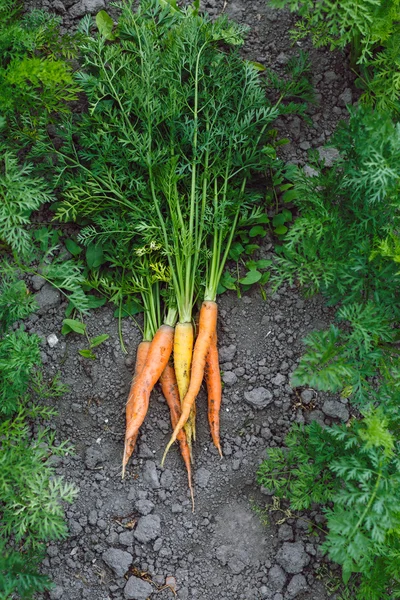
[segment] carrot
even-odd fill
[[[150,345],[147,357],[143,368],[136,380],[131,391],[132,398],[131,402],[132,406],[127,417],[123,461],[123,473],[124,475],[126,465],[134,449],[139,429],[142,424],[147,413],[151,391],[157,382],[169,360],[172,351],[174,331],[172,326],[164,324],[157,331]]]
[[[222,452],[220,442],[220,411],[222,396],[222,389],[220,373],[218,352],[217,345],[217,337],[215,333],[206,358],[205,375],[208,397],[208,418],[210,430],[213,442],[222,458]]]
[[[126,406],[126,422],[128,423],[131,419],[133,415],[134,409],[135,388],[137,379],[143,369],[149,350],[151,342],[147,340],[143,340],[139,345],[137,350],[134,374]],[[130,452],[128,459],[132,453],[136,444],[137,435],[131,440],[129,448]],[[124,478],[125,472],[125,464],[123,464],[122,478]]]
[[[199,322],[199,333],[194,347],[191,376],[189,387],[188,391],[182,403],[182,413],[164,453],[161,465],[163,464],[168,450],[177,438],[177,435],[189,418],[190,412],[200,389],[204,375],[206,359],[211,343],[216,332],[217,316],[218,309],[216,301],[204,301],[201,308]]]
[[[170,415],[172,427],[175,428],[179,420],[181,413],[181,408],[178,389],[177,381],[174,369],[170,362],[168,363],[163,372],[160,378],[160,380],[162,391],[170,410]],[[189,486],[192,502],[192,510],[194,513],[194,499],[192,483],[191,464],[191,454],[187,439],[186,434],[182,429],[177,435],[177,439],[179,442],[181,454],[186,467],[188,479],[188,488]]]
[[[175,374],[179,392],[180,403],[182,403],[189,387],[194,337],[193,327],[191,322],[178,322],[175,328],[174,345],[174,364]],[[185,431],[191,454],[192,440],[194,436],[195,420],[195,415],[192,410],[188,421],[185,426]]]

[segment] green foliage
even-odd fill
[[[62,334],[66,335],[71,332],[77,333],[81,335],[85,335],[87,339],[89,347],[85,349],[81,349],[78,351],[80,355],[84,357],[92,360],[96,359],[96,355],[92,350],[104,342],[109,338],[109,334],[102,334],[93,338],[89,338],[87,331],[87,326],[83,322],[72,319],[64,319],[63,321]]]
[[[7,547],[3,540],[0,540],[0,591],[2,599],[5,600],[16,598],[30,598],[35,592],[43,592],[49,588],[51,584],[48,578],[37,571],[37,554],[27,552],[23,554],[17,551],[11,550]]]
[[[306,340],[306,353],[301,359],[292,381],[293,385],[309,385],[325,391],[341,391],[358,403],[365,404],[373,398],[378,399],[380,393],[374,377],[387,384],[398,375],[400,367],[397,350],[394,344],[397,338],[394,326],[399,317],[398,301],[399,270],[394,259],[400,195],[400,128],[388,118],[361,109],[351,113],[349,124],[341,126],[332,140],[342,157],[329,169],[317,164],[318,174],[314,177],[308,177],[299,170],[294,177],[294,202],[301,213],[286,235],[276,263],[275,283],[287,281],[291,284],[298,280],[308,294],[322,292],[330,304],[343,303],[336,315],[340,328],[332,325],[329,331],[310,334]]]
[[[0,240],[6,243],[17,255],[26,257],[33,250],[31,238],[25,227],[29,224],[31,213],[45,203],[49,202],[53,199],[44,180],[32,177],[32,165],[26,164],[21,166],[16,156],[10,152],[5,151],[0,159]],[[0,145],[0,153],[5,150],[4,146]]]
[[[56,378],[50,385],[45,384],[42,373],[38,370],[40,363],[40,340],[37,336],[28,334],[21,328],[13,328],[15,321],[27,317],[36,307],[23,281],[18,280],[10,265],[4,264],[0,272],[0,495],[0,518],[2,525],[0,532],[0,598],[30,598],[34,592],[41,592],[49,587],[49,580],[37,572],[38,565],[43,555],[43,544],[48,541],[65,537],[67,531],[61,502],[71,502],[77,493],[76,487],[56,476],[51,461],[51,455],[62,455],[72,450],[66,443],[55,445],[55,433],[42,428],[33,436],[32,423],[53,418],[55,410],[36,404],[35,400],[38,394],[49,395],[59,395],[66,390]]]
[[[38,131],[54,119],[54,113],[69,112],[67,102],[76,99],[79,88],[74,80],[71,66],[67,60],[77,56],[77,41],[79,36],[60,35],[59,27],[61,19],[50,14],[46,11],[35,11],[22,15],[22,3],[8,0],[0,0],[0,21],[2,25],[0,33],[0,140],[5,139],[16,148],[20,145],[32,142],[38,136]]]
[[[189,317],[194,298],[202,287],[215,294],[236,225],[243,221],[258,225],[260,195],[252,185],[252,174],[262,172],[273,160],[268,151],[273,145],[275,132],[268,127],[279,114],[303,109],[303,101],[310,91],[308,62],[303,55],[298,64],[294,61],[276,102],[267,99],[257,65],[241,59],[236,49],[243,43],[243,28],[222,17],[213,22],[206,16],[199,16],[195,6],[179,10],[171,3],[145,0],[135,12],[132,5],[124,8],[116,28],[103,10],[96,18],[99,34],[93,34],[89,19],[82,27],[86,39],[82,46],[85,66],[76,76],[89,101],[89,113],[65,119],[59,133],[64,144],[56,147],[44,139],[35,150],[56,164],[56,184],[62,191],[62,200],[56,214],[61,221],[86,219],[91,222],[78,239],[86,246],[86,262],[91,271],[100,270],[100,275],[90,275],[105,290],[114,281],[113,297],[124,304],[130,300],[115,293],[116,286],[131,294],[142,294],[158,283],[166,300],[170,300],[172,284],[179,310]],[[252,229],[248,244],[252,244],[260,229]],[[130,285],[121,282],[132,271],[137,279],[130,277]],[[264,275],[250,268],[252,278]],[[142,248],[155,248],[152,252],[142,252]]]
[[[399,419],[392,417],[381,409],[371,409],[365,413],[364,419],[352,421],[348,428],[344,425],[324,428],[315,422],[307,426],[294,426],[286,439],[287,450],[269,449],[267,458],[261,465],[258,472],[258,482],[273,491],[279,497],[288,499],[292,509],[299,510],[309,508],[312,503],[323,504],[326,516],[327,532],[323,548],[330,558],[342,566],[344,582],[354,573],[361,575],[361,583],[353,596],[359,600],[387,600],[399,597],[400,587],[399,551],[400,511],[397,499],[400,492],[400,460],[398,439]]]
[[[287,7],[292,11],[296,11],[301,18],[292,34],[294,39],[300,39],[311,34],[313,43],[316,47],[328,45],[332,48],[343,48],[349,44],[358,44],[358,60],[365,61],[371,57],[375,46],[379,46],[386,41],[395,30],[400,6],[399,0],[346,0],[342,1],[332,0],[270,0],[272,5],[280,8]]]
[[[296,11],[300,18],[292,32],[292,40],[298,40],[310,34],[315,47],[329,45],[331,49],[351,46],[353,65],[357,62],[360,73],[359,84],[364,90],[362,100],[368,104],[375,104],[378,110],[400,112],[400,77],[399,73],[400,61],[400,27],[399,23],[400,5],[399,0],[287,0],[270,0],[272,5],[280,8],[287,7],[292,11]]]

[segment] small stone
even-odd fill
[[[337,74],[333,71],[326,71],[324,75],[324,80],[328,83],[330,83],[334,81],[338,78]]]
[[[278,539],[282,541],[293,541],[293,531],[291,527],[287,524],[285,523],[280,526],[278,532]]]
[[[287,64],[289,60],[289,56],[283,52],[282,52],[277,56],[276,61],[279,65],[285,65]]]
[[[151,513],[155,506],[154,503],[149,500],[145,499],[140,499],[135,502],[135,507],[136,509],[139,513],[140,514],[145,516]]]
[[[286,383],[286,376],[280,373],[278,373],[275,377],[271,379],[271,382],[273,385],[280,386]]]
[[[143,442],[141,442],[139,448],[139,454],[140,458],[153,458],[154,456],[154,454],[147,444]]]
[[[311,421],[315,421],[318,422],[323,428],[325,425],[325,417],[323,412],[319,410],[313,410],[311,411],[306,413],[307,421],[309,423],[313,422]]]
[[[314,394],[312,390],[303,390],[301,393],[301,399],[303,404],[307,405],[311,403],[314,397]]]
[[[158,538],[153,545],[153,550],[156,552],[160,551],[160,550],[162,547],[163,542],[162,538]]]
[[[105,4],[104,0],[82,0],[72,6],[69,13],[72,18],[80,17],[88,13],[92,13],[92,14],[96,13],[105,8]]]
[[[206,488],[208,484],[211,473],[210,471],[203,467],[200,467],[197,471],[195,475],[195,482],[202,488]]]
[[[136,529],[134,533],[134,537],[140,542],[145,543],[154,540],[159,536],[161,529],[161,520],[158,515],[154,514],[141,517],[138,521]]]
[[[116,548],[110,548],[102,554],[102,558],[105,563],[113,570],[118,577],[123,577],[128,570],[132,562],[132,556],[128,552],[120,550]]]
[[[103,461],[103,456],[101,450],[96,446],[91,446],[86,450],[85,457],[85,465],[88,469],[92,470],[96,468],[99,463]]]
[[[52,558],[58,555],[58,550],[57,546],[49,546],[47,549],[47,555],[51,557]]]
[[[124,595],[126,599],[131,600],[147,600],[152,593],[154,589],[151,584],[137,577],[131,576],[128,581],[124,589]]]
[[[176,590],[176,581],[175,577],[171,576],[167,576],[165,581],[165,585],[169,586],[174,593]]]
[[[282,590],[286,582],[287,577],[285,573],[282,568],[278,565],[274,565],[270,570],[268,576],[268,580],[269,584],[273,591],[278,591]]]
[[[73,519],[72,518],[69,522],[69,530],[71,535],[76,536],[80,535],[82,531],[82,527],[79,523],[79,522]]]
[[[235,345],[232,344],[228,346],[222,346],[219,350],[219,360],[220,364],[221,364],[232,361],[236,353],[237,349]]]
[[[161,476],[161,487],[167,489],[171,489],[174,485],[175,479],[173,473],[169,469],[165,469]]]
[[[232,557],[228,562],[228,566],[233,574],[237,575],[238,574],[242,572],[246,567],[246,566],[243,561],[236,557]]]
[[[143,473],[143,477],[144,481],[148,483],[152,489],[157,489],[160,487],[160,483],[155,462],[147,460],[144,466]]]
[[[343,405],[340,401],[334,400],[326,400],[322,407],[322,411],[327,415],[333,418],[337,418],[343,421],[348,421],[349,417],[349,412],[345,405]]]
[[[276,559],[280,566],[289,574],[296,574],[301,572],[305,566],[309,565],[310,557],[305,553],[304,543],[300,542],[285,542],[276,555]]]
[[[287,588],[286,592],[288,599],[293,599],[297,597],[302,593],[306,591],[308,587],[307,582],[305,578],[302,574],[296,574],[291,580]]]
[[[96,509],[95,511],[94,509],[89,512],[88,520],[90,525],[95,526],[97,522],[98,515]]]
[[[345,107],[348,105],[352,104],[352,91],[350,88],[346,88],[342,94],[339,97],[338,105],[341,106]]]
[[[238,380],[236,375],[235,373],[231,371],[227,371],[226,373],[225,371],[222,377],[223,382],[225,383],[227,387],[230,387],[236,384],[237,380]]]
[[[119,534],[119,543],[124,546],[129,547],[133,545],[134,541],[134,532],[132,531],[125,531]]]
[[[325,161],[325,166],[329,167],[333,166],[333,165],[339,157],[340,155],[339,151],[335,148],[331,148],[325,147],[322,146],[317,149],[321,160]]]
[[[58,585],[57,586],[50,590],[49,595],[51,600],[60,600],[63,598],[64,592],[64,588]]]
[[[39,275],[35,275],[31,277],[32,285],[32,286],[35,291],[38,291],[45,285],[46,281],[44,278]]]
[[[259,409],[265,408],[267,406],[272,402],[273,398],[271,392],[264,387],[259,387],[244,393],[245,400],[250,404],[256,408]]]
[[[45,314],[49,310],[56,307],[60,304],[61,300],[61,296],[59,291],[49,284],[45,283],[38,293],[34,296],[39,308],[38,314]]]
[[[304,172],[307,177],[314,177],[319,175],[319,172],[314,168],[309,165],[305,165],[303,169]]]
[[[61,14],[65,14],[66,13],[66,9],[64,5],[61,1],[62,0],[52,0],[52,9],[57,12]]]
[[[50,348],[51,348],[55,347],[58,343],[59,341],[57,336],[55,335],[57,334],[51,333],[47,338],[47,342]]]

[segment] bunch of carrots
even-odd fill
[[[140,299],[144,315],[143,339],[138,349],[134,376],[126,407],[126,428],[123,459],[123,474],[137,442],[139,431],[148,410],[151,391],[159,380],[170,410],[173,433],[164,453],[163,462],[172,444],[178,440],[188,473],[189,486],[193,496],[191,476],[192,444],[195,439],[196,398],[205,378],[208,394],[208,418],[213,441],[221,456],[220,429],[221,386],[217,344],[217,297],[220,281],[234,239],[244,228],[266,222],[266,214],[260,204],[260,194],[251,182],[255,174],[265,172],[268,161],[269,127],[279,110],[268,102],[257,65],[241,58],[237,50],[243,42],[243,29],[223,17],[212,22],[205,14],[200,16],[198,2],[183,10],[178,9],[174,0],[142,0],[138,9],[124,4],[117,27],[103,10],[97,17],[98,34],[92,34],[88,25],[83,46],[84,68],[77,76],[90,105],[88,114],[73,118],[59,134],[64,140],[62,147],[54,150],[58,157],[59,183],[63,188],[63,199],[58,208],[58,216],[64,220],[84,218],[91,222],[80,238],[93,244],[103,243],[109,267],[91,277],[94,287],[110,288],[119,300],[128,291]],[[200,300],[201,304],[196,340],[193,313]]]

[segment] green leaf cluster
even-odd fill
[[[300,18],[291,33],[294,42],[311,34],[313,44],[317,47],[329,45],[331,49],[350,47],[353,66],[357,64],[360,74],[358,83],[364,90],[362,100],[368,104],[375,104],[378,110],[400,112],[400,78],[399,74],[400,58],[400,26],[399,22],[400,0],[269,0],[272,5],[280,8],[287,7],[298,14]]]
[[[323,428],[316,422],[306,426],[297,425],[292,428],[286,439],[286,449],[269,448],[267,458],[261,465],[258,472],[258,482],[272,491],[280,498],[288,499],[293,510],[307,509],[314,503],[322,504],[326,518],[326,536],[323,547],[329,558],[342,566],[343,580],[347,583],[352,574],[357,574],[361,577],[354,596],[357,600],[387,600],[400,597],[400,571],[398,559],[399,555],[400,510],[397,500],[400,490],[399,417],[380,408],[367,410],[362,419],[352,421],[349,427],[344,425]]]
[[[293,385],[309,385],[325,391],[340,391],[362,405],[379,398],[379,387],[374,378],[388,385],[399,373],[396,326],[399,316],[398,300],[399,271],[395,257],[400,201],[400,128],[387,117],[362,108],[351,112],[350,121],[339,128],[332,142],[342,155],[329,170],[317,164],[317,176],[308,177],[299,170],[294,177],[295,204],[300,213],[286,235],[276,263],[275,282],[299,282],[308,294],[322,292],[330,304],[342,303],[337,313],[338,325],[332,325],[328,331],[311,333],[306,340],[306,353],[301,359],[292,381]]]
[[[71,36],[59,34],[61,19],[45,11],[35,10],[29,13],[23,14],[21,1],[0,0],[0,140],[6,140],[16,148],[31,142],[37,137],[38,131],[54,120],[55,113],[70,111],[67,102],[77,99],[79,87],[74,80],[70,59],[77,56],[77,43],[79,35]]]
[[[34,593],[43,591],[51,585],[48,578],[38,573],[38,566],[44,554],[45,542],[65,537],[67,532],[62,502],[72,502],[77,492],[75,486],[55,476],[51,455],[62,455],[72,450],[66,443],[55,445],[55,433],[40,426],[40,421],[53,418],[55,410],[36,404],[38,393],[60,394],[66,390],[57,381],[47,390],[40,372],[40,340],[37,336],[27,334],[22,327],[14,328],[15,320],[24,319],[35,309],[35,305],[23,281],[19,280],[9,265],[4,265],[0,272],[0,516],[2,525],[0,532],[0,596],[6,600],[17,597],[30,598]],[[33,424],[38,431],[33,435]]]
[[[21,257],[26,257],[33,251],[32,239],[26,228],[30,223],[30,217],[33,211],[37,210],[44,204],[50,202],[53,198],[45,181],[41,178],[32,176],[33,165],[29,164],[20,165],[16,155],[9,151],[0,143],[0,181],[0,242],[4,243],[14,252]]]

